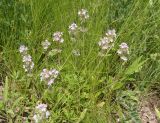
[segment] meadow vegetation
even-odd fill
[[[9,123],[32,123],[36,122],[53,123],[141,123],[142,119],[140,116],[140,106],[142,101],[151,97],[146,95],[154,95],[158,103],[160,90],[160,0],[0,0],[0,98],[0,122]],[[160,116],[160,108],[156,105],[152,107],[155,111],[155,120]]]

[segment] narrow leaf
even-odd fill
[[[145,60],[141,62],[142,57],[137,58],[127,69],[126,68],[125,75],[130,75],[136,72],[139,72],[141,67],[142,67],[142,65],[147,61]]]
[[[82,113],[81,111],[81,114],[77,122],[75,123],[80,123],[84,118],[86,114],[87,110],[88,109],[84,109]]]
[[[8,84],[8,77],[6,77],[4,87],[4,96],[3,94],[4,98],[4,102],[6,102],[8,99],[8,93],[9,89]]]

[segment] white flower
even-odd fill
[[[55,69],[53,69],[49,71],[49,74],[55,78],[57,78],[57,77],[59,73],[60,72]]]
[[[63,34],[62,32],[55,32],[53,35],[53,40],[57,42],[62,43],[64,42],[64,39],[62,38]]]
[[[28,50],[28,47],[24,46],[26,45],[21,45],[19,49],[19,52],[23,54],[26,54]]]
[[[31,71],[34,67],[34,63],[32,61],[32,57],[29,55],[27,54],[23,56],[23,61],[22,59],[23,63],[23,67],[26,73],[27,72],[31,72]]]
[[[36,106],[35,115],[34,113],[33,120],[37,123],[42,121],[40,120],[43,120],[49,118],[50,114],[50,113],[47,109],[47,104],[40,104]]]
[[[41,77],[41,81],[45,80],[43,79],[48,79],[50,77],[49,73],[47,69],[43,69],[40,75]]]
[[[73,23],[69,26],[69,32],[75,32],[76,31],[78,27],[77,24]]]
[[[117,51],[117,52],[120,56],[122,53],[122,51],[120,49],[118,50]]]
[[[124,43],[122,43],[118,46],[120,47],[117,51],[118,54],[122,60],[126,62],[128,60],[127,56],[129,53],[129,48],[127,44],[123,42]]]
[[[42,118],[38,115],[35,114],[33,117],[33,120],[36,122],[34,123],[38,123]]]
[[[49,86],[53,83],[54,83],[55,80],[59,74],[59,71],[55,70],[57,69],[46,70],[48,69],[43,69],[43,70],[40,75],[41,82],[42,81],[48,82],[47,83],[48,87]]]
[[[22,55],[23,67],[25,71],[25,72],[29,72],[30,73],[34,66],[34,63],[32,61],[32,57],[27,53],[28,49],[26,46],[22,45],[21,45],[19,49],[19,51],[21,54]]]
[[[129,59],[125,56],[121,56],[120,58],[124,61],[127,61]]]
[[[113,28],[113,30],[108,30],[108,32],[107,32],[105,37],[101,38],[99,42],[98,43],[98,44],[102,50],[106,50],[112,48],[114,46],[114,42],[116,37],[116,32]]]
[[[31,56],[29,55],[24,55],[23,58],[23,62],[31,62],[32,60]]]
[[[89,18],[89,15],[87,10],[86,9],[82,9],[78,12],[78,16],[79,16],[81,20],[85,20]]]
[[[123,42],[124,43],[122,43],[119,45],[121,49],[128,49],[128,45],[127,44]]]
[[[118,46],[120,47],[118,51],[117,52],[119,55],[124,54],[129,54],[129,49],[128,51],[129,48],[127,44],[126,43],[122,43]]]
[[[48,40],[44,40],[46,41],[42,42],[43,49],[45,50],[49,49],[48,48],[51,44]]]
[[[50,112],[48,111],[46,111],[46,118],[49,118],[50,114]]]
[[[34,68],[34,64],[31,60],[31,62],[27,62],[23,64],[23,69],[24,67],[25,72],[32,72],[30,71]]]
[[[36,106],[36,110],[37,109],[42,112],[46,112],[47,108],[47,105],[45,104],[38,104],[40,105]]]
[[[32,61],[30,67],[32,70],[34,67],[34,63]]]
[[[105,37],[101,38],[99,42],[98,43],[98,44],[102,50],[105,50],[110,49],[114,46],[114,42],[116,37],[116,33],[114,29],[112,30],[108,30],[108,32],[107,32]]]
[[[105,38],[101,38],[99,42],[98,41],[98,45],[102,48],[100,49],[105,50],[111,47],[110,43],[107,37],[103,37]]]
[[[112,39],[112,41],[115,37],[116,39],[116,33],[115,29],[111,30],[108,30],[108,32],[106,34],[107,37]]]
[[[47,85],[50,86],[52,84],[53,84],[55,79],[54,78],[49,80]]]

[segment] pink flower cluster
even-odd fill
[[[63,32],[55,32],[53,35],[53,41],[61,43],[65,42],[64,41],[64,40],[62,36],[63,36]]]
[[[33,120],[37,123],[47,118],[49,118],[50,114],[50,113],[47,109],[47,105],[45,104],[40,104],[36,106],[36,110],[34,116],[33,115]]]
[[[78,15],[82,21],[84,21],[88,19],[89,17],[88,11],[85,9],[81,9],[78,13]]]
[[[123,61],[127,61],[128,60],[127,56],[129,53],[129,48],[127,44],[123,42],[123,44],[122,42],[119,46],[119,48],[117,52],[120,57]]]
[[[73,33],[76,32],[78,27],[76,23],[72,23],[69,27],[69,33]]]
[[[45,51],[48,49],[51,44],[48,40],[46,40],[42,42],[42,46]]]
[[[116,32],[113,28],[113,30],[108,30],[108,31],[105,36],[106,37],[101,38],[99,42],[98,43],[98,44],[102,50],[105,50],[110,49],[114,46],[114,42],[116,37]]]
[[[48,69],[43,69],[43,70],[40,75],[41,82],[42,81],[48,82],[47,83],[48,87],[49,86],[53,83],[54,83],[55,80],[59,74],[59,71],[55,70],[57,69],[46,70]]]
[[[27,50],[28,52],[28,48],[26,46],[22,45],[21,45],[19,49],[20,54],[21,53],[23,60],[22,59],[23,63],[23,67],[25,71],[25,72],[30,73],[31,73],[32,69],[34,68],[34,64],[32,60],[32,57],[28,54]]]

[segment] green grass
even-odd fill
[[[0,80],[3,86],[3,100],[0,101],[0,119],[4,119],[7,122],[11,122],[22,123],[22,117],[26,117],[26,122],[31,122],[35,110],[35,106],[40,103],[44,103],[48,105],[48,109],[51,114],[49,119],[42,121],[46,123],[114,123],[118,119],[123,123],[140,122],[138,111],[139,96],[152,92],[160,91],[160,51],[160,1],[158,0],[0,0]],[[63,31],[64,43],[61,45],[62,53],[58,55],[47,56],[40,60],[43,53],[41,42],[47,39],[52,43],[51,50],[57,47],[53,41],[52,34],[57,31]],[[77,42],[73,43],[68,32],[68,26],[74,22],[81,25],[78,15],[78,11],[83,8],[87,9],[90,16],[84,26],[89,30],[84,33],[80,32],[76,38]],[[114,48],[107,53],[105,57],[98,56],[99,48],[98,43],[101,37],[103,37],[108,29],[115,29],[117,34]],[[32,76],[28,77],[23,68],[22,58],[18,50],[21,44],[26,45],[29,49],[29,53],[32,57],[35,66],[33,70]],[[54,84],[48,88],[46,84],[40,81],[40,74],[43,68],[55,68],[61,72]],[[129,46],[130,53],[128,62],[123,64],[116,52],[121,42],[126,42]],[[78,57],[72,55],[72,49],[80,49],[81,55]],[[150,57],[157,53],[156,58]],[[153,1],[152,6],[149,2]]]

